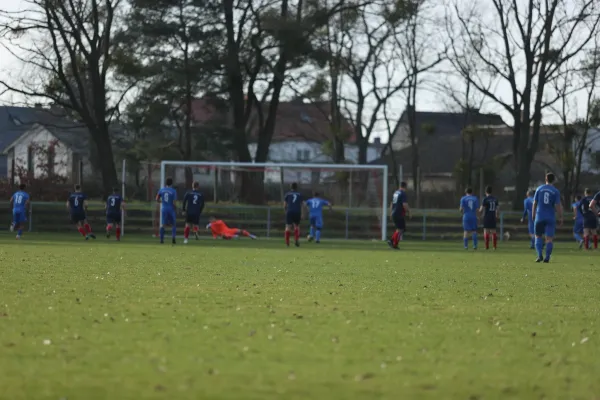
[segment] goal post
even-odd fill
[[[160,188],[164,187],[167,176],[173,176],[176,185],[180,187],[182,182],[189,179],[196,180],[196,175],[202,178],[201,186],[208,188],[213,191],[212,196],[207,196],[206,201],[216,200],[223,201],[216,193],[223,192],[225,186],[237,186],[242,179],[237,176],[241,173],[262,173],[264,184],[277,192],[273,197],[279,202],[289,183],[297,182],[301,188],[312,187],[326,188],[343,181],[347,187],[342,193],[338,193],[338,201],[334,202],[334,207],[343,204],[349,209],[366,205],[372,209],[376,209],[380,227],[381,240],[386,240],[387,236],[388,206],[388,165],[333,164],[313,163],[275,163],[236,162],[188,161],[165,160],[160,163]],[[160,226],[163,227],[162,213],[160,213]],[[319,189],[321,194],[328,189]]]

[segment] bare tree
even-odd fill
[[[125,90],[120,93],[111,92],[108,81],[113,62],[113,33],[116,15],[121,0],[74,0],[66,1],[44,0],[24,0],[26,7],[17,12],[0,11],[0,38],[6,41],[4,46],[22,63],[33,68],[31,76],[22,77],[13,83],[6,79],[0,79],[0,86],[5,90],[32,99],[43,99],[71,111],[74,117],[83,122],[89,131],[93,143],[92,152],[96,154],[92,161],[101,173],[104,191],[108,194],[117,181],[117,177],[109,128]]]
[[[530,167],[538,150],[543,111],[560,99],[558,95],[549,95],[546,86],[560,75],[562,66],[581,53],[592,40],[600,22],[600,3],[596,0],[549,0],[542,2],[535,0],[489,0],[484,3],[478,2],[467,8],[461,6],[459,1],[448,7],[448,32],[452,42],[448,57],[455,69],[477,89],[499,105],[512,116],[514,163],[516,171],[516,197],[513,206],[519,208],[530,180]],[[488,89],[491,82],[500,84],[509,89],[509,96],[504,96],[498,91]],[[477,67],[475,71],[465,63],[465,54],[474,53]]]

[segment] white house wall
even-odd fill
[[[297,169],[284,169],[283,177],[285,182],[309,183],[316,178],[313,174],[314,170],[310,169],[310,163],[333,163],[333,158],[323,152],[323,146],[321,143],[301,141],[283,141],[271,143],[269,149],[268,162],[298,162],[307,164],[307,169],[303,170]],[[354,145],[345,145],[345,158],[348,163],[358,163],[358,146]],[[281,171],[278,169],[265,172],[265,182],[270,183],[279,183],[281,180]],[[367,151],[367,163],[380,157],[380,150],[374,147],[369,147]],[[251,156],[254,158],[256,154],[257,146],[255,142],[248,145]],[[332,176],[332,172],[320,172],[318,179],[322,180]]]
[[[39,147],[47,149],[50,143],[58,139],[45,129],[38,129],[38,130],[25,134],[28,135],[18,142],[14,148],[14,152],[15,166],[19,169],[27,170],[28,164],[28,151],[30,146],[35,145],[35,147]],[[58,141],[55,148],[54,169],[54,174],[66,177],[70,175],[71,169],[71,151],[63,144]],[[34,167],[33,172],[34,178],[41,178],[45,173],[44,169],[40,167],[40,164],[45,164],[49,161],[43,159],[45,155],[36,153],[34,154],[33,165]],[[8,165],[9,177],[12,161],[10,157],[7,161]]]

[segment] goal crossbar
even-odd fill
[[[244,162],[231,162],[191,161],[169,160],[164,160],[161,162],[160,175],[160,184],[161,188],[165,186],[166,170],[166,166],[197,167],[206,167],[210,168],[227,167],[247,167],[262,168],[266,169],[271,168],[288,168],[311,169],[336,170],[380,170],[382,173],[382,185],[381,240],[386,240],[387,236],[387,228],[388,212],[387,208],[388,190],[388,165],[339,164],[287,163],[266,163]]]

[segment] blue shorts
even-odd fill
[[[477,219],[474,217],[469,217],[467,218],[463,218],[463,227],[464,231],[476,231],[478,228],[477,223]]]
[[[534,235],[535,233],[535,226],[534,222],[530,219],[529,218],[528,227],[528,232],[530,235]]]
[[[25,211],[13,211],[13,221],[14,225],[18,225],[18,224],[26,222],[27,220]]]
[[[85,221],[87,218],[85,212],[78,212],[74,213],[71,213],[70,219],[71,217],[71,222],[75,224]]]
[[[286,225],[299,225],[301,220],[301,212],[295,212],[289,211],[287,212],[286,213]]]
[[[320,216],[310,216],[310,225],[320,229],[323,227],[323,218]]]
[[[582,234],[584,229],[584,221],[576,221],[573,228],[573,232],[577,234]]]
[[[171,226],[175,225],[176,221],[176,212],[173,210],[163,210],[161,213],[161,224],[164,225],[171,225]]]
[[[121,222],[121,213],[108,213],[106,218],[107,224],[120,224]]]
[[[543,236],[550,237],[554,237],[556,230],[556,220],[535,220],[535,235],[539,237]]]

